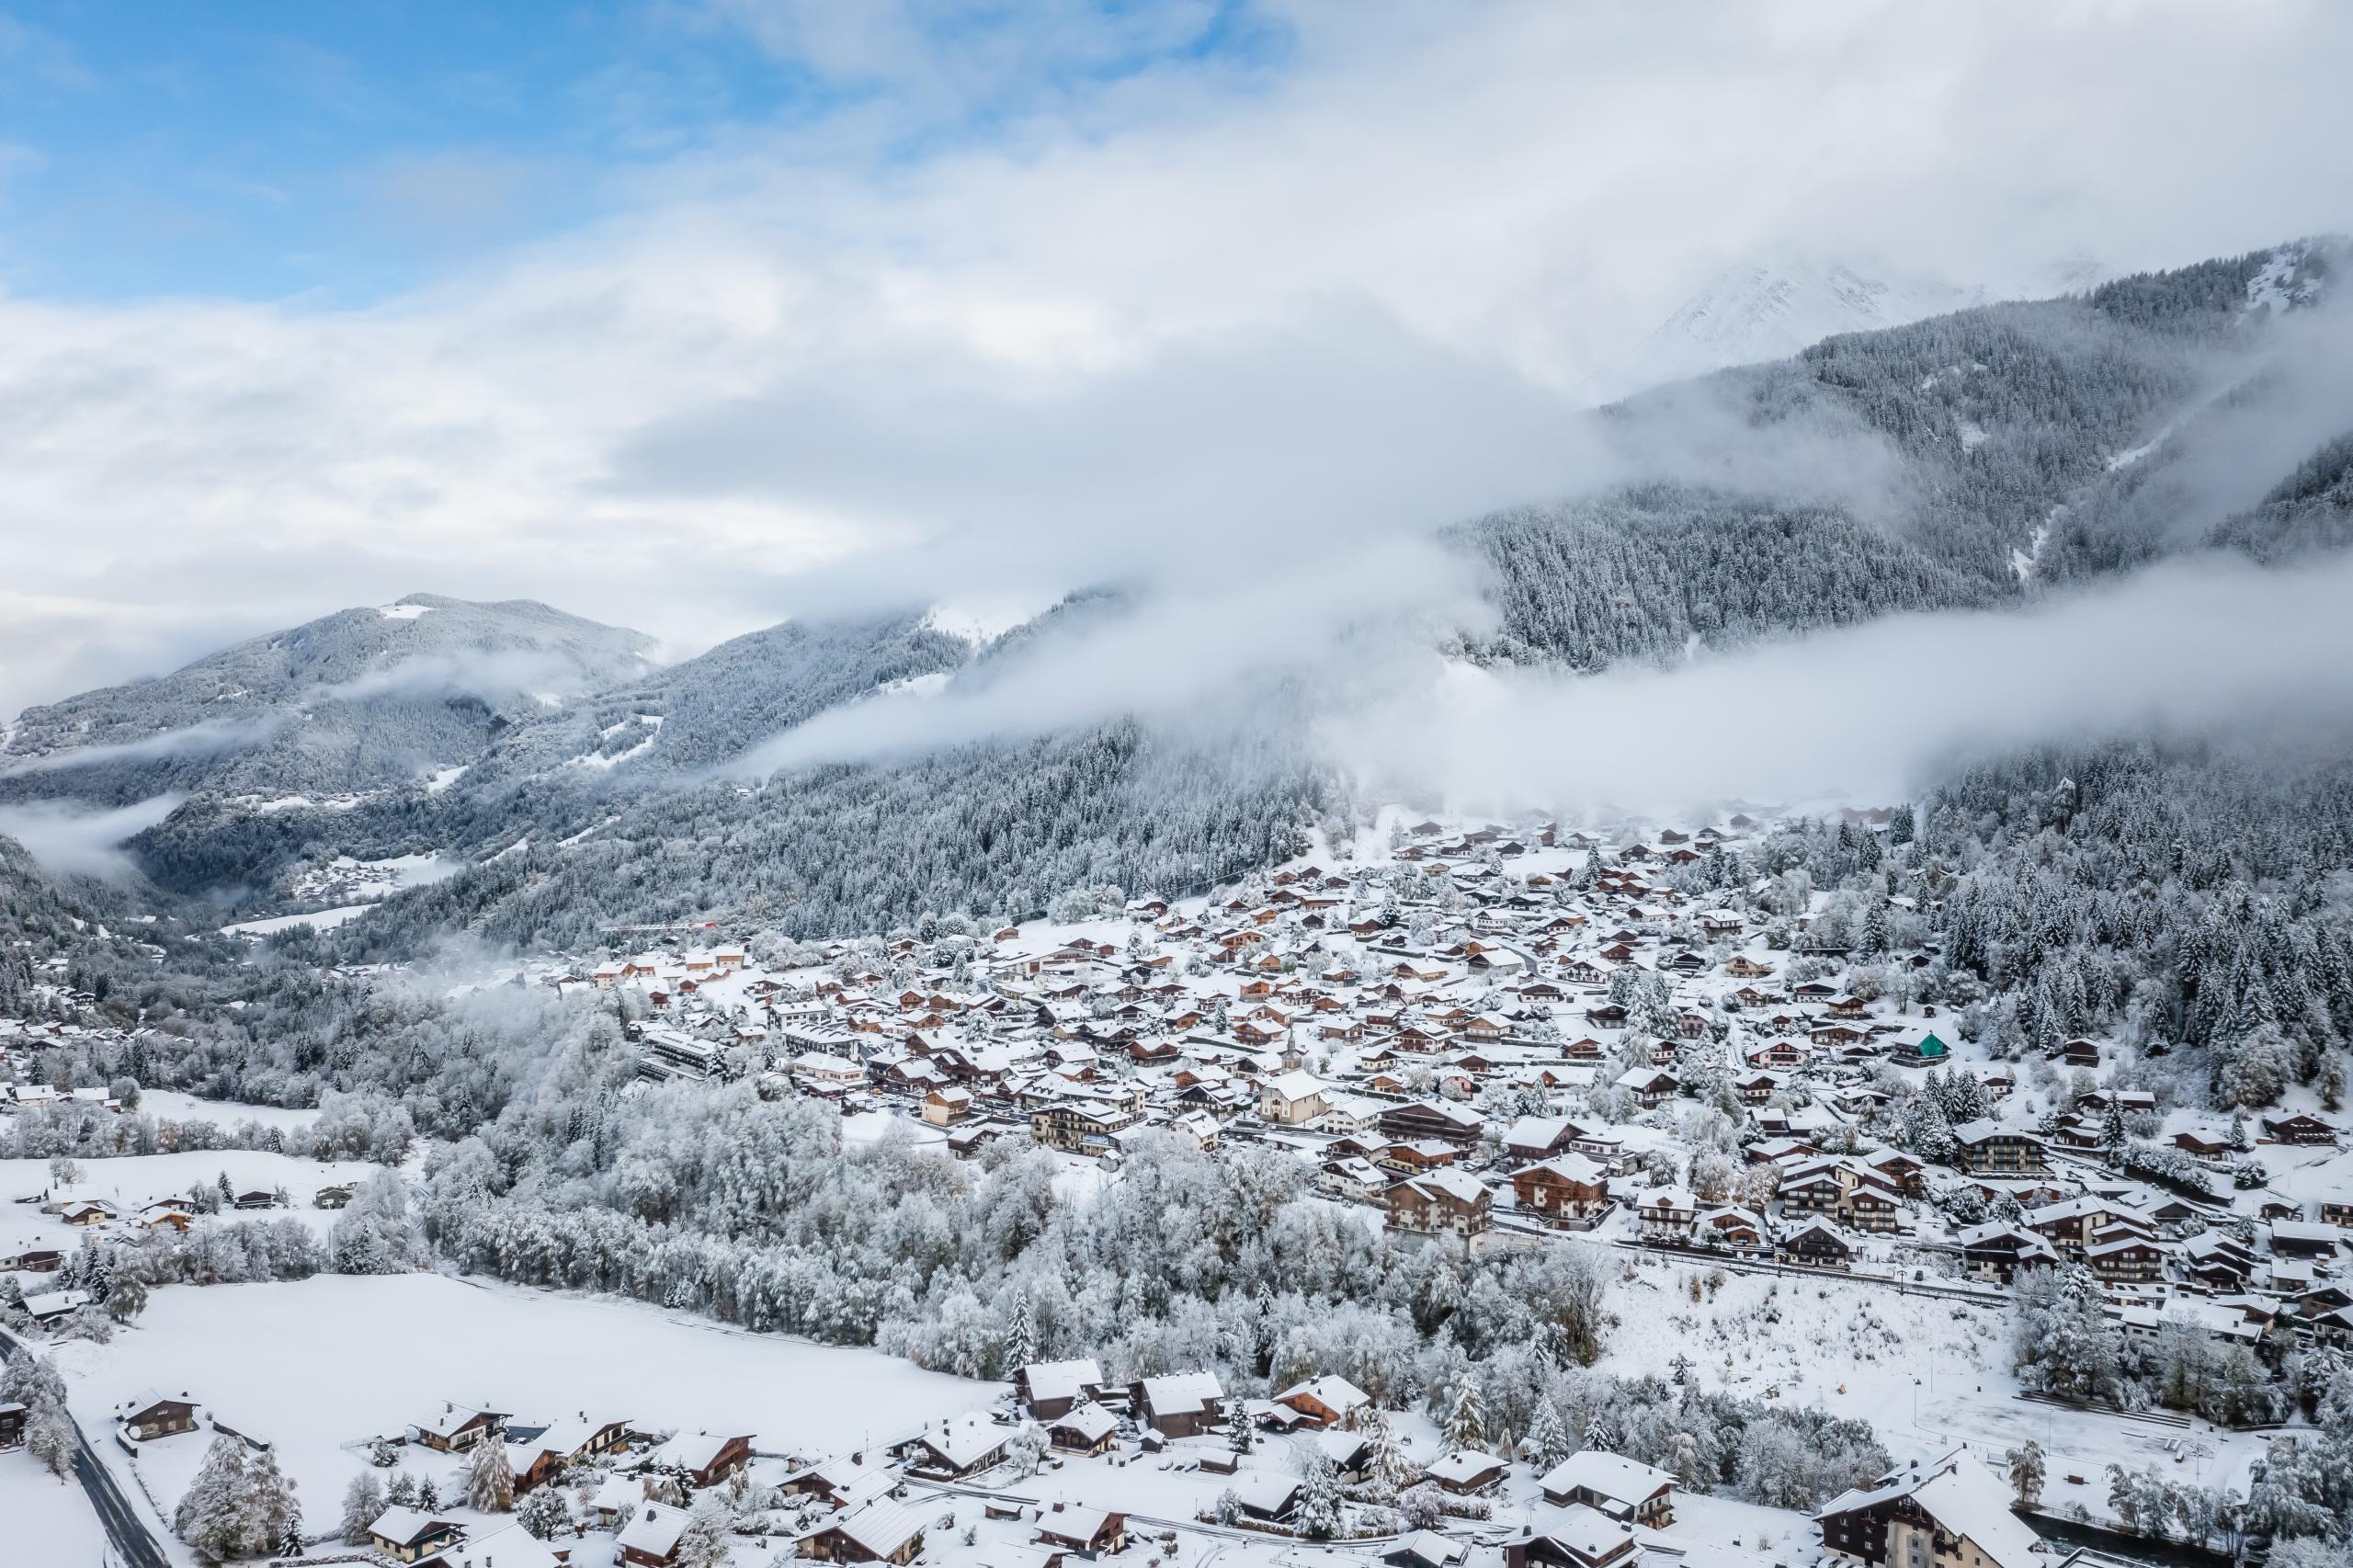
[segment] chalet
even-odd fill
[[[1461,1144],[1475,1142],[1483,1126],[1483,1119],[1469,1107],[1445,1100],[1423,1100],[1392,1108],[1381,1114],[1379,1126],[1385,1136],[1401,1141],[1437,1139]]]
[[[150,1392],[133,1401],[119,1418],[125,1434],[133,1440],[145,1441],[197,1430],[196,1405],[185,1396],[167,1397]]]
[[[1048,1363],[1035,1363],[1019,1368],[1014,1378],[1017,1400],[1032,1418],[1042,1421],[1061,1416],[1079,1405],[1098,1400],[1103,1389],[1103,1375],[1098,1362],[1091,1358]]]
[[[1192,1371],[1143,1379],[1130,1386],[1130,1406],[1137,1421],[1168,1437],[1197,1437],[1213,1428],[1222,1417],[1225,1397],[1214,1372]]]
[[[2146,1284],[2163,1278],[2165,1254],[2156,1244],[2141,1236],[2126,1235],[2095,1244],[2085,1250],[2085,1261],[2094,1275],[2107,1284]]]
[[[1336,1426],[1352,1419],[1358,1412],[1370,1404],[1370,1397],[1347,1380],[1336,1375],[1324,1375],[1295,1385],[1275,1395],[1273,1402],[1298,1413],[1305,1425],[1320,1428]]]
[[[700,1431],[676,1435],[655,1450],[651,1460],[655,1468],[676,1471],[696,1488],[706,1488],[722,1483],[749,1466],[752,1456],[752,1442],[750,1435],[714,1435]]]
[[[2264,1118],[2262,1124],[2271,1142],[2280,1144],[2302,1146],[2334,1145],[2337,1141],[2336,1130],[2329,1123],[2316,1116],[2300,1111],[2281,1116]]]
[[[1126,1546],[1125,1515],[1057,1501],[1037,1517],[1035,1543],[1063,1551],[1074,1551],[1092,1556],[1120,1551]]]
[[[1965,1449],[1958,1449],[1938,1461],[1895,1470],[1870,1486],[1854,1489],[1835,1499],[1816,1516],[1827,1551],[1846,1561],[1883,1568],[2035,1568],[2043,1562],[2035,1532],[2011,1510],[2008,1489]]]
[[[1505,1568],[1631,1568],[1642,1554],[1635,1537],[1635,1526],[1585,1505],[1546,1510],[1505,1544]]]
[[[2059,1261],[2057,1251],[2044,1236],[2024,1227],[2002,1221],[1992,1221],[1961,1230],[1954,1238],[1961,1244],[1968,1268],[1973,1274],[2008,1285],[2021,1270],[2040,1267],[2055,1267]]]
[[[399,1563],[414,1563],[459,1540],[462,1528],[457,1521],[435,1517],[406,1506],[395,1506],[387,1508],[369,1527],[369,1546]]]
[[[440,1453],[462,1452],[501,1431],[507,1414],[445,1403],[438,1414],[408,1425],[408,1439]]]
[[[1674,1074],[1659,1068],[1630,1068],[1613,1080],[1613,1086],[1620,1088],[1643,1108],[1656,1108],[1666,1104],[1676,1096],[1679,1085]]]
[[[923,1550],[923,1528],[912,1511],[889,1496],[879,1496],[827,1522],[798,1541],[799,1555],[823,1562],[847,1563],[883,1562],[906,1565]]]
[[[1807,1220],[1780,1237],[1777,1245],[1778,1255],[1784,1260],[1811,1267],[1840,1268],[1850,1268],[1857,1248],[1828,1221],[1819,1217]]]
[[[2007,1127],[1989,1119],[1982,1119],[1954,1126],[1955,1152],[1952,1163],[1961,1170],[1973,1174],[2015,1175],[2042,1175],[2048,1170],[2044,1144],[2040,1137],[2016,1127]]]
[[[1643,1239],[1654,1241],[1685,1241],[1691,1238],[1696,1224],[1698,1206],[1690,1192],[1677,1187],[1662,1187],[1644,1192],[1637,1201],[1637,1215]]]
[[[1585,1223],[1607,1210],[1609,1203],[1608,1177],[1600,1166],[1584,1155],[1569,1152],[1519,1170],[1511,1177],[1518,1205],[1521,1210],[1553,1224]]]
[[[1499,1487],[1508,1470],[1506,1462],[1490,1454],[1470,1449],[1457,1449],[1443,1455],[1426,1467],[1424,1478],[1443,1491],[1457,1495],[1484,1495]]]
[[[1089,1457],[1100,1455],[1117,1446],[1118,1418],[1101,1405],[1090,1401],[1075,1406],[1044,1423],[1050,1444],[1056,1449]]]
[[[1136,1115],[1103,1101],[1068,1099],[1033,1109],[1030,1116],[1031,1136],[1038,1144],[1067,1153],[1084,1153],[1098,1157],[1115,1148],[1117,1134],[1136,1124]]]
[[[905,1464],[909,1474],[934,1480],[959,1480],[985,1471],[1003,1462],[1011,1430],[982,1416],[972,1415],[955,1419],[944,1419],[936,1426],[928,1426],[892,1448],[892,1453]]]
[[[1458,1236],[1472,1244],[1487,1233],[1492,1224],[1493,1193],[1470,1175],[1451,1169],[1441,1169],[1404,1180],[1389,1188],[1384,1198],[1390,1228],[1415,1233]]]
[[[1601,1449],[1587,1448],[1562,1461],[1540,1480],[1540,1488],[1546,1501],[1559,1506],[1586,1506],[1614,1518],[1660,1529],[1672,1523],[1675,1474]]]
[[[0,1403],[0,1450],[17,1446],[25,1440],[25,1428],[28,1414],[26,1404],[17,1402]]]
[[[929,1125],[946,1127],[971,1115],[973,1108],[973,1096],[968,1089],[959,1086],[932,1087],[926,1095],[922,1104],[922,1119]]]

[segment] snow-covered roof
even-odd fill
[[[1024,1378],[1033,1400],[1045,1401],[1078,1398],[1089,1390],[1101,1386],[1103,1376],[1098,1360],[1089,1358],[1054,1362],[1030,1364],[1023,1369]]]
[[[1490,1454],[1470,1449],[1456,1449],[1442,1456],[1429,1464],[1424,1472],[1430,1478],[1461,1485],[1469,1483],[1502,1467],[1504,1462]]]
[[[672,1505],[661,1505],[649,1502],[616,1537],[616,1545],[624,1551],[633,1549],[657,1560],[668,1559],[689,1521],[688,1511]]]
[[[1145,1403],[1155,1416],[1198,1411],[1224,1397],[1216,1374],[1204,1370],[1170,1374],[1142,1380]]]
[[[1654,1495],[1661,1487],[1674,1485],[1676,1478],[1671,1472],[1637,1461],[1604,1449],[1587,1448],[1562,1461],[1542,1478],[1540,1488],[1550,1494],[1581,1490],[1631,1506],[1637,1506]]]
[[[428,1568],[556,1568],[563,1561],[547,1543],[535,1538],[518,1525],[511,1523],[479,1539],[452,1547],[429,1561]]]
[[[876,1497],[833,1525],[878,1560],[887,1560],[922,1531],[922,1526],[915,1515],[894,1499],[886,1496]]]
[[[412,1547],[434,1529],[449,1526],[453,1522],[404,1506],[394,1505],[385,1509],[369,1526],[370,1534],[400,1547]]]
[[[1063,1415],[1050,1423],[1051,1429],[1069,1431],[1080,1437],[1091,1446],[1117,1430],[1118,1418],[1098,1403],[1088,1401],[1074,1406]]]
[[[1951,1534],[1966,1537],[1995,1568],[2035,1568],[2037,1536],[2011,1509],[2007,1490],[1967,1449],[1957,1449],[1941,1460],[1893,1471],[1871,1487],[1853,1490],[1832,1501],[1816,1517],[1836,1515],[1907,1495]]]

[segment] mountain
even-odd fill
[[[1578,391],[1595,403],[1616,401],[1642,390],[1735,366],[1787,358],[1834,335],[1885,329],[2005,299],[2080,291],[2100,281],[2102,270],[2097,262],[2078,259],[2054,267],[2009,289],[1913,276],[1873,266],[1856,266],[1785,250],[1726,268],[1711,278],[1641,339],[1583,380]]]
[[[235,645],[162,676],[97,690],[24,711],[8,729],[0,754],[0,800],[61,799],[118,806],[165,792],[243,791],[271,800],[383,788],[472,761],[496,733],[651,669],[652,639],[522,600],[483,604],[420,593],[380,608],[353,608]]]
[[[805,937],[915,925],[926,911],[1033,909],[1071,885],[1188,891],[1288,854],[1304,825],[1346,809],[1347,787],[1315,747],[1309,693],[1236,692],[1210,723],[1160,731],[1120,717],[1077,722],[1036,740],[972,742],[906,760],[744,773],[745,754],[816,716],[902,692],[951,699],[985,688],[1017,662],[1067,658],[1071,631],[1136,609],[1128,591],[1085,595],[978,642],[926,609],[767,628],[666,669],[624,654],[625,674],[563,702],[437,700],[464,717],[444,744],[416,743],[375,751],[377,783],[354,801],[288,806],[256,794],[310,789],[290,738],[185,767],[187,801],[129,845],[141,868],[169,892],[279,908],[323,859],[438,854],[463,863],[456,875],[392,896],[333,938],[353,956],[398,957],[461,929],[501,943],[593,945],[599,922],[733,916]],[[1791,357],[1651,390],[1588,415],[1633,477],[1605,489],[1463,522],[1448,537],[1484,564],[1496,627],[1448,643],[1462,656],[1592,669],[1918,609],[2000,606],[2177,551],[2222,544],[2269,559],[2349,538],[2347,442],[2353,411],[2316,392],[2297,368],[2344,252],[2335,242],[2309,242],[2108,283],[2080,296],[1980,306],[1814,344]],[[217,677],[183,685],[161,728],[184,734]],[[280,707],[324,676],[280,675]],[[2195,482],[2228,472],[2229,492]]]

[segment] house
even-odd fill
[[[1679,1085],[1674,1073],[1658,1068],[1629,1068],[1613,1080],[1613,1086],[1624,1091],[1638,1105],[1646,1109],[1664,1106],[1675,1097]]]
[[[1493,1193],[1470,1175],[1448,1167],[1407,1178],[1390,1187],[1384,1197],[1390,1228],[1420,1234],[1453,1234],[1472,1243],[1491,1230]]]
[[[434,1517],[407,1506],[394,1506],[384,1510],[369,1528],[369,1545],[379,1552],[400,1563],[414,1563],[459,1540],[462,1527],[453,1520]]]
[[[562,1568],[567,1559],[517,1524],[509,1524],[476,1540],[451,1546],[432,1560],[426,1568]]]
[[[12,1448],[25,1441],[25,1429],[28,1410],[23,1403],[16,1402],[0,1403],[0,1449]]]
[[[1793,1263],[1820,1267],[1850,1268],[1857,1249],[1826,1220],[1816,1217],[1808,1219],[1780,1238],[1777,1248],[1779,1257]]]
[[[688,1510],[676,1506],[648,1502],[620,1531],[616,1540],[620,1562],[631,1568],[669,1568],[677,1562],[680,1540],[691,1517]]]
[[[1300,1477],[1284,1472],[1259,1469],[1239,1479],[1233,1489],[1243,1515],[1262,1523],[1281,1523],[1290,1519],[1296,1511],[1302,1484]]]
[[[1427,1099],[1388,1108],[1380,1117],[1380,1131],[1385,1137],[1397,1142],[1437,1140],[1461,1144],[1475,1142],[1484,1124],[1482,1116],[1465,1105],[1440,1099]]]
[[[1031,1136],[1038,1144],[1067,1153],[1084,1153],[1098,1157],[1115,1149],[1118,1134],[1137,1123],[1137,1116],[1102,1101],[1069,1099],[1034,1109],[1030,1114]]]
[[[1120,1552],[1126,1546],[1125,1515],[1057,1501],[1037,1517],[1036,1543],[1064,1551],[1093,1554]]]
[[[922,1119],[929,1125],[946,1127],[972,1114],[974,1101],[970,1091],[961,1086],[945,1086],[932,1088],[926,1095],[922,1107]]]
[[[1940,1460],[1896,1469],[1870,1486],[1844,1493],[1815,1516],[1826,1549],[1840,1559],[1881,1568],[2037,1568],[2039,1537],[2011,1510],[2008,1488],[1965,1449],[1957,1449]]]
[[[1633,1526],[1582,1504],[1564,1508],[1544,1510],[1505,1545],[1505,1568],[1630,1568],[1640,1554]]]
[[[1602,1449],[1587,1448],[1563,1460],[1540,1479],[1540,1488],[1547,1502],[1562,1506],[1583,1505],[1612,1517],[1660,1529],[1673,1522],[1674,1474]]]
[[[1324,1086],[1305,1072],[1290,1072],[1267,1081],[1261,1088],[1258,1109],[1261,1119],[1278,1126],[1299,1126],[1324,1115],[1330,1105]]]
[[[143,1441],[197,1430],[196,1405],[184,1395],[175,1398],[149,1392],[134,1400],[119,1418],[125,1432],[133,1440]]]
[[[1688,1191],[1678,1187],[1661,1187],[1645,1192],[1637,1202],[1637,1215],[1643,1238],[1651,1241],[1688,1241],[1695,1231],[1698,1209],[1697,1201]]]
[[[1089,1457],[1099,1455],[1116,1447],[1118,1419],[1099,1404],[1089,1400],[1043,1423],[1051,1445],[1055,1449]]]
[[[1274,1402],[1299,1413],[1306,1424],[1317,1427],[1331,1427],[1347,1422],[1370,1403],[1370,1396],[1346,1379],[1334,1375],[1325,1375],[1304,1381],[1274,1395]]]
[[[1103,1377],[1098,1361],[1092,1358],[1050,1363],[1035,1363],[1018,1369],[1014,1379],[1017,1400],[1031,1417],[1041,1421],[1061,1416],[1080,1404],[1096,1401],[1102,1392]]]
[[[1493,1455],[1471,1449],[1456,1449],[1438,1458],[1425,1469],[1425,1478],[1444,1491],[1458,1495],[1480,1495],[1493,1491],[1500,1485],[1509,1466]]]
[[[1515,1172],[1511,1178],[1518,1205],[1523,1210],[1552,1224],[1577,1224],[1588,1221],[1609,1208],[1608,1177],[1599,1165],[1583,1154],[1566,1153]]]
[[[1985,1118],[1954,1126],[1955,1151],[1952,1162],[1958,1169],[1973,1174],[2015,1175],[2042,1175],[2048,1171],[2044,1144],[2039,1137],[2018,1128],[2007,1127]]]
[[[977,1415],[944,1420],[937,1426],[928,1426],[890,1450],[907,1466],[909,1473],[933,1479],[960,1479],[992,1469],[1003,1461],[1010,1429]]]
[[[409,1440],[438,1452],[450,1453],[466,1451],[479,1442],[500,1432],[507,1414],[455,1405],[445,1402],[439,1412],[425,1419],[411,1423],[406,1429]]]
[[[2267,1133],[2274,1143],[2302,1146],[2334,1145],[2337,1140],[2336,1131],[2332,1125],[2320,1118],[2307,1113],[2298,1112],[2278,1117],[2264,1117],[2263,1125]]]
[[[677,1434],[654,1451],[651,1460],[656,1468],[676,1471],[694,1487],[704,1488],[720,1484],[748,1466],[752,1457],[752,1442],[750,1435],[719,1436],[699,1432]]]
[[[1379,1558],[1386,1568],[1461,1568],[1469,1554],[1470,1544],[1431,1530],[1419,1530],[1401,1538]]]
[[[1131,1409],[1138,1422],[1169,1437],[1193,1437],[1207,1433],[1222,1418],[1224,1395],[1214,1372],[1194,1371],[1145,1379],[1130,1385]]]

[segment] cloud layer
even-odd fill
[[[1435,13],[1299,0],[1256,18],[1284,40],[1256,69],[1162,59],[1167,41],[1095,34],[894,43],[890,16],[743,0],[711,17],[792,68],[859,89],[788,124],[739,124],[598,175],[604,222],[469,256],[441,281],[369,308],[174,300],[103,306],[0,298],[0,455],[11,480],[0,500],[0,710],[161,667],[233,638],[420,585],[480,598],[526,594],[694,645],[852,596],[990,576],[1035,595],[1142,572],[1191,584],[1332,557],[1350,539],[1432,525],[1574,478],[1577,456],[1556,433],[1579,375],[1647,329],[1721,264],[1792,239],[1968,282],[1995,282],[2084,249],[2116,267],[2168,264],[2353,222],[2353,108],[2336,75],[2353,50],[2353,10],[2274,0],[2221,9],[2153,6],[1462,6]]]
[[[1529,811],[1679,815],[1759,805],[1814,808],[1907,800],[1959,765],[2026,746],[2151,735],[2173,739],[2246,735],[2280,747],[2344,743],[2353,727],[2353,558],[2292,571],[2265,571],[2234,557],[2202,556],[2158,566],[2114,586],[2014,611],[1906,615],[1738,653],[1705,655],[1669,671],[1627,670],[1584,677],[1429,662],[1393,698],[1332,721],[1324,738],[1373,791],[1484,813]]]

